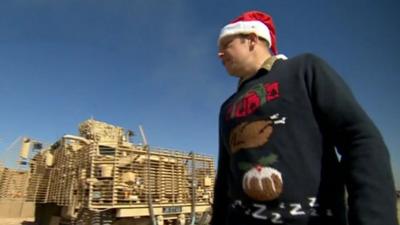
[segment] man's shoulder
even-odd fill
[[[284,70],[286,74],[287,73],[289,72],[299,73],[299,71],[311,71],[315,68],[325,67],[327,64],[323,59],[315,54],[311,53],[301,53],[303,54],[296,55],[285,60],[278,60],[281,62],[277,63],[276,70],[280,71]]]
[[[298,63],[315,63],[323,61],[323,59],[315,54],[313,53],[304,53],[291,57],[287,60],[287,62]]]

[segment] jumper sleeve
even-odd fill
[[[391,170],[389,154],[386,146],[380,133],[366,113],[362,109],[353,96],[350,90],[345,83],[333,69],[318,57],[312,55],[308,55],[307,65],[304,72],[314,110],[322,130],[334,143],[338,151],[341,155],[341,163],[345,176],[346,187],[348,192],[348,203],[349,209],[348,216],[350,225],[393,225],[398,224],[397,219],[395,189]]]
[[[229,203],[228,194],[228,187],[229,165],[229,156],[227,150],[224,146],[221,131],[221,126],[220,124],[219,139],[219,153],[217,171],[216,182],[215,180],[214,197],[212,211],[212,217],[210,225],[221,225],[225,224],[227,213],[227,207]]]

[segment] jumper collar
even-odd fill
[[[265,61],[262,65],[260,69],[264,69],[269,72],[272,68],[273,64],[279,59],[285,60],[288,58],[285,55],[281,54],[277,55],[275,55],[268,58]],[[247,79],[240,79],[239,82],[238,88],[246,81],[252,78],[257,75],[258,71],[255,75]]]

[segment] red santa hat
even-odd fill
[[[270,15],[263,12],[257,11],[248,11],[236,18],[227,25],[223,27],[220,33],[218,43],[223,37],[231,35],[240,34],[248,34],[253,33],[267,41],[268,46],[275,55],[277,54],[276,40],[275,29],[273,21]]]

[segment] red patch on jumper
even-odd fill
[[[228,106],[226,111],[225,118],[226,120],[243,117],[250,115],[253,113],[264,104],[268,102],[276,99],[280,97],[279,88],[279,82],[273,82],[271,83],[265,83],[263,86],[265,91],[264,95],[256,91],[256,89],[250,90],[241,98]]]
[[[267,93],[267,101],[270,101],[279,98],[279,84],[278,82],[274,82],[272,83],[266,83],[264,86]]]

